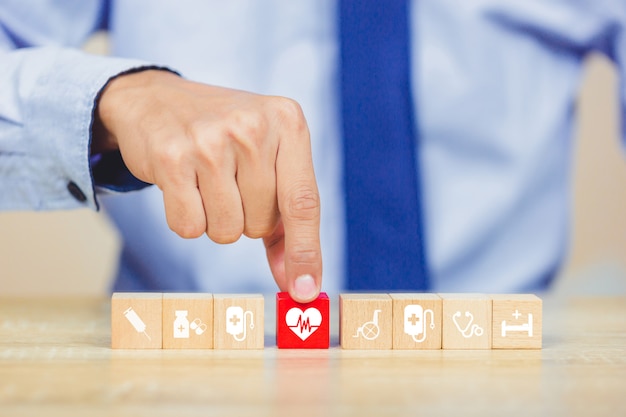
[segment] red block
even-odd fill
[[[296,302],[292,299],[287,292],[279,292],[276,297],[277,313],[277,325],[276,329],[277,345],[278,348],[301,348],[329,349],[329,299],[326,293],[320,293],[319,297],[312,302],[304,304]]]

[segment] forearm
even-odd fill
[[[88,55],[71,49],[55,48],[29,48],[1,54],[0,67],[0,210],[42,210],[67,209],[84,207],[97,208],[97,204],[89,159],[91,152],[92,126],[96,100],[101,90],[111,78],[134,69],[148,67],[145,62]],[[113,149],[98,142],[93,151]]]

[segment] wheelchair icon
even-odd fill
[[[375,340],[379,336],[380,332],[380,328],[378,324],[379,313],[381,313],[381,310],[375,310],[372,321],[369,321],[360,326],[357,330],[355,335],[353,335],[353,338],[357,338],[361,336],[367,340]]]

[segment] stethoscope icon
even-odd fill
[[[469,318],[468,323],[464,329],[462,329],[457,320],[461,316],[461,312],[457,311],[452,317],[452,319],[455,325],[464,338],[470,338],[475,335],[478,336],[482,336],[484,331],[481,327],[474,323],[474,316],[468,311],[465,312],[465,316]]]

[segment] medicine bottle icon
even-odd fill
[[[188,312],[187,310],[176,310],[175,312],[176,318],[173,324],[173,332],[174,338],[189,338],[190,333],[189,332],[189,322],[187,318]]]

